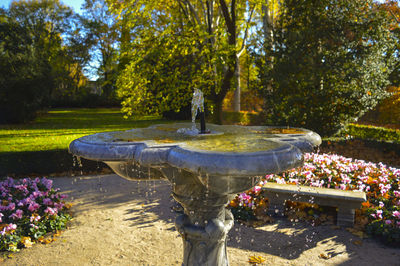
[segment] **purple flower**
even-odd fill
[[[11,215],[9,216],[10,218],[15,220],[17,219],[21,219],[23,215],[23,211],[19,209]]]
[[[52,200],[48,198],[44,198],[43,200],[43,204],[48,205],[52,205],[53,203],[53,201]]]
[[[64,203],[55,203],[54,206],[56,209],[61,210],[62,210],[63,206],[64,208]]]
[[[7,209],[11,211],[14,210],[16,205],[14,204],[16,203],[11,202],[7,207]]]
[[[388,225],[392,223],[392,221],[390,220],[385,220],[385,223]]]
[[[45,184],[45,187],[48,189],[46,190],[51,190],[53,181],[49,179],[43,178],[42,177],[41,182],[44,186]]]
[[[33,202],[29,204],[28,210],[31,212],[33,212],[40,208],[40,205],[38,203],[34,202]]]
[[[68,198],[68,195],[64,194],[58,194],[58,198],[61,200]]]

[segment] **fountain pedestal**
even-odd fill
[[[173,169],[172,174],[167,172],[166,176],[173,185],[173,197],[184,207],[184,213],[176,218],[176,229],[181,235],[183,240],[184,252],[183,265],[215,265],[219,266],[228,265],[226,246],[226,238],[229,231],[232,228],[234,221],[231,211],[226,208],[227,204],[236,196],[233,194],[218,193],[210,189],[209,179],[214,177],[203,177],[184,170]]]

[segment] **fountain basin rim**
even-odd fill
[[[211,125],[212,129],[220,130],[227,134],[227,138],[223,137],[221,142],[220,137],[210,142],[195,138],[190,138],[189,142],[185,139],[175,138],[176,128],[189,125],[184,123],[171,125],[163,124],[155,125],[144,131],[139,130],[135,137],[135,130],[131,137],[130,132],[104,132],[82,137],[71,142],[69,146],[69,152],[76,156],[91,160],[107,162],[116,162],[123,168],[123,164],[138,164],[145,167],[158,168],[168,166],[186,170],[193,173],[207,174],[220,176],[224,175],[241,176],[250,175],[255,176],[259,175],[277,173],[299,166],[303,163],[303,152],[311,151],[313,147],[320,144],[321,140],[319,135],[309,130],[294,128],[294,132],[304,132],[300,134],[269,134],[268,130],[273,127],[254,126],[250,127],[236,126],[223,126]],[[147,132],[151,132],[149,139],[143,140],[139,137],[146,137]],[[154,133],[155,138],[151,138],[153,128],[160,131]],[[225,150],[225,139],[229,145]]]
[[[178,142],[170,145],[158,143],[154,144],[153,141],[123,142],[92,142],[84,140],[83,137],[71,142],[69,146],[69,153],[73,154],[73,155],[87,159],[100,161],[104,160],[111,161],[119,161],[122,159],[128,159],[126,156],[122,157],[112,156],[108,157],[104,157],[104,153],[96,152],[82,152],[82,150],[90,150],[89,148],[101,147],[108,148],[115,150],[119,148],[125,149],[128,148],[132,149],[131,155],[134,155],[134,151],[139,148],[142,150],[155,149],[167,149],[172,150],[176,148],[202,155],[213,156],[211,155],[226,156],[255,156],[266,155],[285,150],[295,145],[289,143],[281,142],[277,140],[271,140],[271,142],[279,142],[279,147],[268,150],[258,151],[239,152],[225,151],[209,151],[202,149],[194,148],[182,142]],[[130,158],[132,162],[135,158]],[[122,151],[117,153],[122,154]]]
[[[144,143],[138,145],[134,144],[128,145],[124,144],[122,145],[111,143],[103,145],[95,144],[89,144],[81,142],[77,139],[70,144],[70,153],[83,158],[91,160],[107,162],[134,163],[147,167],[162,167],[165,165],[183,169],[193,173],[207,174],[221,176],[227,175],[238,176],[254,176],[267,174],[278,173],[299,166],[303,163],[302,151],[293,145],[285,144],[274,149],[265,151],[235,153],[233,152],[213,152],[199,151],[179,146],[148,146]],[[109,151],[107,153],[101,152],[105,150]]]

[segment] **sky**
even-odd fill
[[[85,0],[61,0],[61,2],[68,6],[72,7],[73,8],[75,12],[80,13],[82,13],[81,12],[80,8],[84,1]],[[7,8],[8,8],[10,4],[13,0],[0,0],[0,7]]]

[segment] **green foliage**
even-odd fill
[[[231,124],[250,125],[258,125],[262,123],[262,119],[260,115],[261,114],[242,111],[240,112],[225,112],[223,113],[224,119],[224,124]]]
[[[213,1],[205,3],[201,1],[127,1],[123,2],[109,0],[112,10],[119,15],[119,20],[122,30],[121,54],[120,58],[122,71],[118,78],[117,86],[119,96],[122,100],[123,110],[127,115],[152,113],[158,114],[170,111],[178,112],[183,108],[187,106],[194,88],[199,88],[204,92],[208,109],[215,113],[221,123],[222,102],[226,94],[232,87],[238,54],[244,44],[244,33],[250,19],[246,19],[245,14],[255,7],[252,1]]]
[[[378,118],[380,123],[389,124],[393,124],[400,125],[400,87],[390,87],[388,92],[392,95],[379,103],[378,108],[379,114]]]
[[[242,221],[256,220],[256,217],[253,210],[250,208],[248,207],[238,206],[234,208],[230,208],[231,211],[235,219],[235,220]]]
[[[265,43],[264,54],[259,56],[257,63],[261,70],[263,66],[270,66],[260,73],[261,86],[265,101],[265,109],[268,123],[305,127],[314,130],[324,136],[332,135],[349,122],[353,121],[365,112],[373,107],[382,99],[388,95],[385,90],[393,65],[393,50],[394,40],[389,28],[387,13],[381,10],[371,1],[366,0],[324,1],[300,1],[289,0],[282,3],[282,13],[278,19],[272,43]]]
[[[365,125],[354,124],[350,123],[352,124],[347,125],[341,133],[343,135],[348,135],[357,138],[362,139],[366,139],[382,141],[400,143],[400,129],[392,129],[380,127]]]
[[[382,220],[376,220],[366,226],[366,230],[367,234],[373,236],[377,238],[383,242],[388,245],[400,247],[400,230],[397,229],[387,224]]]
[[[46,99],[52,83],[51,77],[49,77],[49,64],[42,58],[36,56],[38,50],[33,44],[34,40],[32,36],[15,20],[3,14],[1,18],[5,20],[0,24],[0,119],[0,123],[18,123],[33,119],[37,110]]]
[[[122,100],[123,110],[127,115],[160,114],[167,111],[173,111],[178,112],[191,101],[191,77],[193,73],[188,66],[191,60],[191,55],[182,55],[182,47],[175,45],[169,36],[165,36],[156,47],[149,46],[147,49],[141,48],[133,50],[130,54],[132,59],[121,74],[118,79],[117,85],[118,89],[118,95]]]

